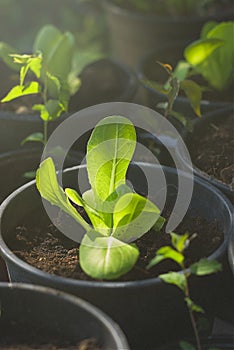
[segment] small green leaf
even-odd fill
[[[180,345],[181,350],[196,350],[196,348],[191,344],[185,341],[180,341],[179,345]]]
[[[79,258],[80,264],[85,273],[90,276],[97,279],[104,279],[109,280],[116,279],[130,271],[135,264],[139,256],[139,252],[136,246],[132,244],[126,244],[118,240],[113,237],[105,237],[94,231],[89,231],[84,237],[81,243],[79,250]]]
[[[127,193],[118,200],[114,209],[113,218],[113,236],[122,241],[127,242],[135,240],[139,238],[148,231],[155,223],[160,215],[160,210],[150,201],[146,198],[138,194],[134,193]]]
[[[211,39],[202,39],[195,42],[186,47],[185,52],[184,50],[184,55],[186,59],[191,65],[195,66],[200,64],[205,60],[211,55],[213,51],[224,44],[224,40],[213,38],[209,38]]]
[[[65,193],[58,183],[54,163],[52,158],[48,158],[42,162],[36,174],[36,182],[37,188],[43,198],[50,202],[53,205],[55,205],[71,216],[87,230],[91,228],[87,223],[82,217],[70,203]]]
[[[191,299],[187,297],[186,299],[185,297],[185,301],[190,310],[194,311],[192,312],[200,313],[204,313],[204,311],[202,307],[194,303]]]
[[[182,253],[187,247],[189,242],[188,241],[189,234],[187,233],[186,233],[183,235],[179,235],[175,233],[172,232],[170,233],[173,247],[174,247],[177,251]]]
[[[170,90],[169,88],[164,88],[166,87],[162,84],[160,84],[154,81],[148,80],[142,80],[142,84],[143,83],[150,88],[156,91],[165,95],[168,95]]]
[[[32,180],[33,179],[35,179],[36,175],[36,171],[28,171],[30,172],[25,172],[23,175],[24,178]]]
[[[202,258],[199,262],[195,263],[190,266],[191,273],[200,276],[207,275],[218,272],[222,270],[222,265],[217,261],[213,260],[209,260],[205,258]]]
[[[43,138],[43,134],[39,132],[31,134],[24,139],[22,140],[21,145],[23,145],[28,142],[41,142],[43,144],[44,139]]]
[[[33,81],[23,86],[18,85],[12,88],[8,94],[0,101],[2,102],[8,102],[22,96],[33,94],[40,92],[40,87],[38,83]]]
[[[185,292],[185,288],[186,282],[184,274],[175,272],[171,272],[164,274],[158,276],[164,281],[164,282],[170,284],[175,285],[179,288],[184,292]]]
[[[185,79],[187,80],[182,81],[180,87],[181,85],[181,88],[185,93],[188,98],[193,109],[196,114],[196,115],[200,117],[201,115],[200,105],[202,97],[202,89],[198,84],[191,80]]]
[[[156,232],[160,232],[164,225],[166,221],[166,219],[161,216],[159,216],[156,222],[153,227]]]
[[[184,255],[179,252],[178,252],[169,246],[164,246],[157,250],[156,257],[150,261],[150,266],[154,266],[157,262],[158,264],[158,260],[157,256],[162,256],[164,260],[165,259],[170,259],[174,261],[181,266],[184,260]],[[162,260],[161,258],[160,262]]]

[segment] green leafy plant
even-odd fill
[[[195,82],[187,77],[188,70],[189,68],[187,62],[180,62],[180,65],[173,70],[172,66],[168,64],[157,62],[168,74],[168,79],[165,84],[161,84],[154,81],[148,80],[144,80],[144,83],[152,89],[157,91],[167,97],[167,102],[158,104],[158,107],[164,109],[164,117],[173,116],[180,121],[183,125],[188,126],[188,120],[182,113],[177,112],[173,109],[174,103],[178,95],[181,91],[186,95],[195,114],[199,117],[201,116],[201,110],[200,106],[201,102],[203,88],[201,87]]]
[[[202,30],[200,39],[192,43],[185,48],[184,54],[188,67],[188,75],[193,75],[200,74],[208,83],[210,87],[218,91],[223,91],[229,89],[234,79],[233,61],[234,63],[234,21],[233,21],[219,23],[211,22],[206,23]]]
[[[126,5],[126,3],[132,8],[143,13],[154,12],[157,14],[163,14],[175,16],[181,16],[192,15],[196,14],[199,15],[203,15],[211,8],[216,4],[218,4],[218,0],[158,0],[126,0],[128,1],[120,0],[115,0],[115,2],[121,5]],[[229,0],[219,0],[219,5],[221,1],[224,4],[231,1]]]
[[[166,259],[171,259],[177,264],[178,264],[181,270],[180,272],[176,272],[172,271],[158,276],[159,278],[166,283],[177,286],[184,294],[184,299],[187,306],[196,341],[197,350],[201,350],[201,344],[196,321],[195,317],[195,313],[204,313],[204,310],[191,299],[190,295],[189,282],[189,278],[191,275],[202,276],[208,275],[216,272],[221,271],[221,264],[215,260],[211,260],[204,258],[193,264],[188,268],[186,268],[185,263],[185,257],[184,252],[189,245],[190,241],[195,237],[189,237],[189,234],[179,235],[174,233],[170,233],[172,246],[166,246],[162,247],[156,252],[156,256],[152,259],[147,268],[150,268],[156,265]],[[184,341],[180,343],[180,345],[182,350],[195,350],[194,346]]]
[[[87,146],[87,170],[91,189],[80,195],[73,189],[67,188],[63,190],[57,182],[56,173],[52,158],[47,158],[38,168],[36,179],[37,187],[42,197],[52,204],[57,206],[77,221],[86,231],[79,248],[79,260],[81,267],[87,275],[99,279],[115,279],[131,270],[138,259],[139,251],[136,245],[132,242],[139,238],[155,225],[159,228],[165,220],[160,217],[160,210],[148,199],[136,193],[126,182],[126,174],[136,146],[136,134],[134,126],[127,118],[120,116],[111,116],[103,119],[97,124],[92,133]],[[91,225],[86,221],[74,207],[72,203],[84,208],[89,218]]]
[[[44,124],[44,133],[34,133],[21,142],[36,141],[42,142],[45,147],[47,140],[47,127],[49,122],[58,118],[62,112],[67,111],[70,96],[78,90],[80,82],[73,73],[72,68],[73,58],[75,47],[75,40],[73,35],[69,32],[61,33],[55,26],[47,25],[40,30],[36,37],[32,54],[18,54],[16,50],[12,48],[7,44],[2,42],[0,44],[0,58],[12,69],[19,72],[19,84],[13,87],[0,102],[5,103],[26,95],[39,94],[41,103],[36,104],[31,108],[40,112],[40,116]]]

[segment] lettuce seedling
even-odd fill
[[[186,269],[185,264],[185,257],[184,252],[189,245],[191,240],[194,238],[193,236],[189,238],[188,232],[183,235],[179,235],[172,232],[170,233],[172,246],[165,246],[160,248],[156,253],[156,255],[151,261],[147,267],[148,269],[156,265],[162,261],[166,259],[171,259],[177,264],[178,264],[181,270],[180,272],[169,272],[158,276],[166,283],[173,285],[177,287],[183,292],[185,301],[187,306],[196,341],[197,346],[197,350],[202,350],[201,346],[199,334],[197,325],[194,313],[205,313],[201,306],[197,305],[190,297],[190,292],[188,280],[191,275],[202,276],[208,275],[216,272],[221,271],[222,268],[220,263],[214,260],[210,260],[206,258],[203,258]],[[195,350],[194,346],[186,342],[182,341],[180,344],[182,350]]]
[[[58,185],[54,164],[52,158],[48,158],[42,162],[37,172],[36,183],[41,196],[52,204],[57,206],[76,220],[86,231],[79,248],[79,260],[81,267],[87,275],[97,279],[115,279],[131,270],[137,261],[139,254],[137,246],[133,242],[150,230],[157,222],[157,226],[162,224],[163,220],[160,216],[160,210],[151,201],[137,193],[127,184],[126,177],[128,168],[136,147],[136,131],[130,120],[121,116],[111,116],[103,119],[97,124],[92,133],[87,146],[87,169],[89,181],[91,188],[80,196],[75,190],[70,188],[63,189]],[[72,203],[84,208],[90,220],[91,225],[82,217],[74,207]]]
[[[21,143],[23,144],[29,141],[42,142],[45,147],[47,140],[47,128],[48,122],[52,121],[58,118],[62,112],[67,111],[70,96],[78,90],[80,82],[72,73],[72,62],[75,46],[75,37],[69,32],[61,33],[55,26],[47,25],[42,28],[37,35],[34,44],[33,54],[18,54],[16,50],[12,48],[8,45],[2,42],[0,44],[0,58],[12,69],[19,72],[19,84],[13,87],[1,101],[3,103],[8,102],[23,96],[33,94],[40,94],[42,103],[33,105],[32,109],[40,112],[40,116],[44,124],[44,134],[38,132],[30,135]]]

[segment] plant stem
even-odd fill
[[[201,346],[200,339],[198,332],[197,326],[193,311],[192,310],[189,306],[187,303],[187,305],[191,322],[195,337],[196,342],[197,350],[202,350]],[[189,277],[187,272],[184,272],[184,273],[185,279],[185,296],[190,299],[190,294],[188,282],[188,277]],[[185,271],[185,267],[183,267],[183,270]]]
[[[48,121],[44,121],[44,128],[43,135],[44,133],[43,144],[45,148],[47,141],[47,135],[48,125]]]

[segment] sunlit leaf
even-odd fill
[[[40,87],[38,83],[33,81],[23,86],[18,85],[13,87],[9,92],[1,101],[2,102],[8,102],[22,96],[33,94],[40,92]]]
[[[185,288],[186,282],[184,274],[175,272],[168,272],[170,273],[162,274],[159,277],[166,283],[170,284],[175,285],[183,291],[185,291]]]
[[[100,279],[104,279],[109,280],[116,279],[130,271],[135,264],[138,258],[139,254],[137,247],[133,244],[126,244],[118,240],[113,237],[105,237],[94,231],[91,231],[84,235],[79,251],[79,258],[80,264],[82,268],[86,273],[94,278]]]

